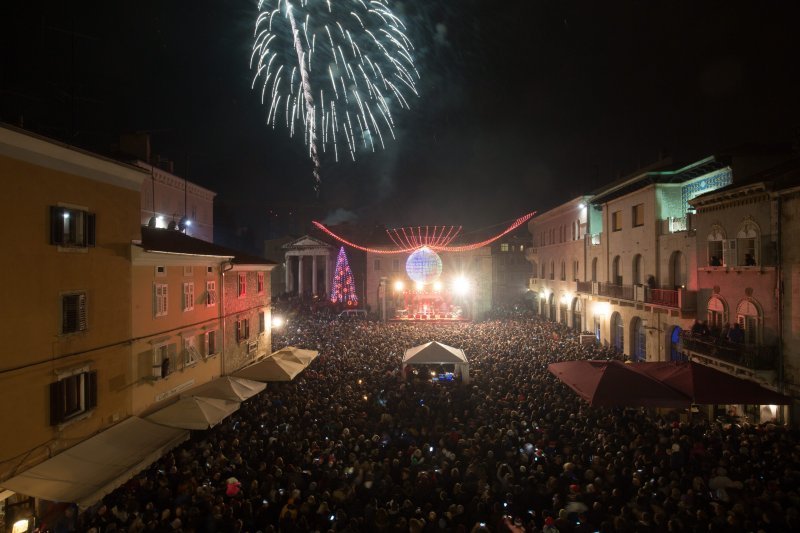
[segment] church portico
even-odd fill
[[[333,267],[332,259],[337,249],[308,235],[282,246],[285,251],[286,277],[286,292],[291,294],[304,295],[329,294]]]

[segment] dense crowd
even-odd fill
[[[799,531],[800,447],[793,432],[780,426],[723,426],[703,419],[681,422],[678,414],[632,409],[591,408],[547,371],[548,362],[612,356],[599,346],[582,346],[571,331],[557,324],[524,317],[465,324],[390,324],[305,317],[296,319],[274,337],[274,348],[289,345],[317,349],[321,355],[293,382],[269,385],[263,393],[243,403],[239,411],[212,430],[193,433],[192,438],[78,518],[77,530],[219,532],[374,531],[378,532],[511,531],[579,532]],[[471,383],[435,383],[428,379],[404,379],[399,369],[404,349],[432,340],[464,349],[470,361]]]

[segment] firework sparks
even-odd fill
[[[417,96],[416,81],[420,78],[413,61],[413,47],[405,32],[405,25],[390,9],[387,0],[260,0],[250,67],[255,70],[253,89],[261,79],[261,100],[268,107],[267,123],[273,126],[283,122],[292,137],[301,128],[314,165],[315,189],[320,183],[320,149],[325,154],[329,149],[338,162],[341,145],[353,161],[358,150],[384,148],[387,137],[394,138],[393,108],[408,109],[410,96]]]

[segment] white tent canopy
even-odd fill
[[[161,426],[134,416],[92,437],[22,473],[1,483],[4,488],[23,494],[57,502],[73,502],[84,508],[91,506],[189,437],[188,431]]]
[[[181,394],[182,398],[195,396],[233,401],[241,402],[257,394],[266,388],[266,384],[261,382],[229,376],[224,376],[193,388]]]
[[[305,367],[303,364],[285,359],[274,357],[270,355],[257,362],[238,371],[233,374],[234,376],[263,382],[286,381],[292,381]]]
[[[240,402],[206,397],[194,396],[184,398],[148,416],[147,419],[156,423],[171,427],[195,430],[204,430],[216,425],[240,408]]]
[[[294,347],[286,347],[270,354],[274,357],[299,363],[306,367],[319,355],[319,351],[298,348]]]
[[[466,356],[463,350],[433,341],[406,350],[403,358],[402,369],[404,375],[407,366],[412,365],[447,364],[454,364],[457,375],[461,375],[463,383],[469,383],[469,364]]]

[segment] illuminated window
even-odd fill
[[[726,254],[724,254],[723,243],[725,239],[725,234],[722,228],[717,225],[713,225],[707,239],[707,245],[708,255],[707,260],[709,266],[723,266],[726,258]]]
[[[265,289],[265,273],[263,272],[258,272],[257,275],[257,290],[258,294],[263,294]]]
[[[184,338],[184,360],[183,362],[184,366],[190,366],[196,364],[200,359],[200,355],[197,346],[197,335],[192,335]]]
[[[211,306],[216,305],[217,299],[216,281],[206,281],[206,305]]]
[[[622,211],[616,211],[612,213],[612,231],[620,231],[622,228]]]
[[[632,207],[632,227],[644,226],[644,204],[639,204]]]
[[[736,243],[737,264],[743,266],[755,266],[759,264],[758,244],[759,242],[759,229],[753,221],[747,220],[741,227],[737,234]]]
[[[154,285],[154,315],[158,317],[167,315],[168,311],[168,284],[158,284],[158,283]]]
[[[190,311],[194,309],[194,282],[187,282],[183,284],[183,311]]]
[[[50,385],[50,425],[57,425],[74,418],[96,407],[97,403],[97,371],[86,371],[67,376]]]
[[[215,355],[217,352],[217,330],[213,330],[206,333],[205,338],[206,336],[205,351],[205,356],[208,357]]]
[[[241,298],[245,297],[247,292],[247,273],[242,272],[238,274],[238,297]]]
[[[95,246],[95,215],[84,210],[64,207],[50,206],[50,243],[56,245],[64,247],[86,247]]]
[[[175,370],[177,366],[177,344],[170,344],[162,343],[153,346],[152,377],[158,379],[165,378]]]
[[[502,243],[500,246],[500,251],[503,252],[508,252],[509,250],[509,244],[507,243]]]
[[[86,331],[88,327],[87,314],[87,301],[85,292],[74,292],[76,293],[63,294],[61,298],[61,312],[62,318],[61,333],[66,334]]]
[[[249,320],[246,318],[242,318],[244,319],[237,320],[235,324],[236,327],[235,332],[236,338],[236,342],[239,343],[246,341],[249,337]]]

